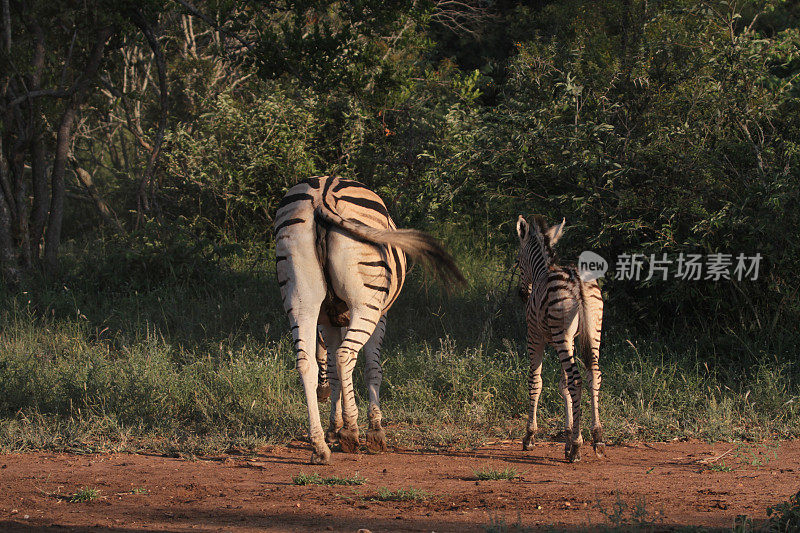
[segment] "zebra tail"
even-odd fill
[[[315,211],[315,217],[325,223],[339,227],[359,239],[373,244],[395,246],[403,250],[408,256],[430,268],[435,275],[444,281],[464,284],[465,280],[449,252],[432,236],[422,231],[411,229],[383,229],[370,227],[358,221],[343,218],[337,213],[323,205],[318,207]]]
[[[584,361],[587,362],[587,369],[588,367],[588,363],[591,359],[591,334],[589,326],[589,320],[587,304],[585,292],[585,286],[583,281],[579,277],[578,281],[580,297],[579,322],[578,328],[580,340],[580,350]]]

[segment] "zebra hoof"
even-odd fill
[[[604,442],[595,442],[593,445],[595,453],[595,454],[598,458],[603,459],[607,457],[606,454],[606,447]]]
[[[533,449],[534,437],[534,433],[527,433],[522,442],[522,447],[523,451],[529,451]]]
[[[571,449],[567,455],[567,461],[571,463],[580,462],[581,458],[580,445],[573,445]]]
[[[320,465],[326,465],[330,463],[331,453],[330,449],[326,445],[321,446],[323,447],[315,448],[313,452],[310,460],[311,464]]]
[[[370,452],[375,453],[387,452],[387,446],[385,432],[381,427],[377,429],[367,429],[367,447]]]
[[[329,428],[325,434],[325,442],[330,446],[334,445],[339,439],[339,430],[337,429]]]
[[[339,429],[339,442],[343,452],[348,453],[357,453],[359,446],[359,434],[358,429],[353,430],[345,428]]]
[[[329,399],[331,392],[329,383],[326,382],[318,385],[316,390],[317,398],[319,403],[324,403]]]

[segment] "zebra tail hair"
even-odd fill
[[[374,244],[395,246],[400,248],[411,258],[422,263],[432,271],[438,277],[444,281],[462,284],[466,283],[464,278],[451,255],[434,237],[422,231],[411,229],[381,229],[368,226],[358,221],[343,218],[337,213],[325,206],[318,206],[314,216],[326,223],[339,227],[358,239]]]
[[[578,328],[580,336],[580,349],[584,362],[586,362],[588,369],[588,363],[591,359],[591,347],[589,321],[584,281],[579,278],[578,281],[580,297],[579,324]]]

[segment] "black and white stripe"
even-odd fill
[[[355,452],[359,444],[356,404],[351,375],[359,352],[363,347],[367,358],[366,376],[370,402],[367,446],[374,451],[386,450],[386,445],[379,406],[379,390],[381,378],[379,351],[385,329],[385,315],[400,293],[407,271],[407,256],[426,262],[447,278],[464,281],[451,257],[431,236],[415,230],[397,229],[380,197],[361,183],[336,177],[315,177],[302,181],[290,189],[280,203],[275,218],[276,261],[278,282],[294,340],[298,369],[302,377],[309,413],[310,436],[314,450],[311,462],[328,463],[331,451],[326,443],[338,438],[343,451]],[[329,430],[323,434],[318,412],[318,401],[326,396],[325,381],[320,379],[326,349],[327,355],[326,376],[329,384],[332,406]],[[309,354],[314,348],[317,364],[313,364]],[[317,328],[323,337],[317,342]]]
[[[602,325],[603,301],[597,281],[584,282],[574,267],[556,265],[553,247],[563,233],[564,223],[548,227],[543,217],[535,216],[530,224],[522,215],[517,222],[517,230],[520,241],[520,249],[518,259],[520,270],[520,292],[526,304],[527,348],[530,357],[529,384],[529,416],[523,448],[530,449],[537,427],[536,413],[542,387],[541,366],[545,346],[549,343],[555,348],[561,364],[560,388],[565,401],[565,427],[566,433],[565,456],[568,461],[580,461],[580,447],[583,441],[581,433],[581,406],[582,378],[575,356],[575,338],[579,337],[583,359],[588,372],[589,387],[591,395],[593,444],[596,454],[601,457],[606,453],[599,416],[599,392],[601,381],[599,362],[599,351]]]

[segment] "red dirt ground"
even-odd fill
[[[0,455],[0,531],[70,531],[129,532],[149,530],[170,531],[344,531],[482,531],[493,520],[533,528],[550,526],[584,529],[611,524],[598,507],[598,503],[609,509],[618,500],[631,505],[644,498],[649,519],[666,531],[677,525],[732,526],[737,514],[763,521],[768,506],[786,500],[800,488],[800,441],[784,441],[779,446],[690,443],[668,443],[609,446],[607,460],[596,459],[588,446],[584,447],[584,461],[567,465],[563,460],[563,443],[539,443],[532,452],[522,452],[520,443],[497,443],[469,452],[431,452],[397,449],[382,455],[348,455],[335,452],[330,466],[309,466],[310,449],[303,442],[265,449],[254,455],[189,460],[135,454],[81,455],[38,453]],[[296,486],[291,477],[301,473],[348,477],[357,472],[369,482],[360,486]],[[413,488],[431,493],[428,500],[420,502],[391,502],[370,500],[383,486],[390,489]],[[475,470],[515,468],[521,477],[512,481],[475,481]],[[92,502],[70,503],[63,497],[84,487],[99,489],[99,497]]]

